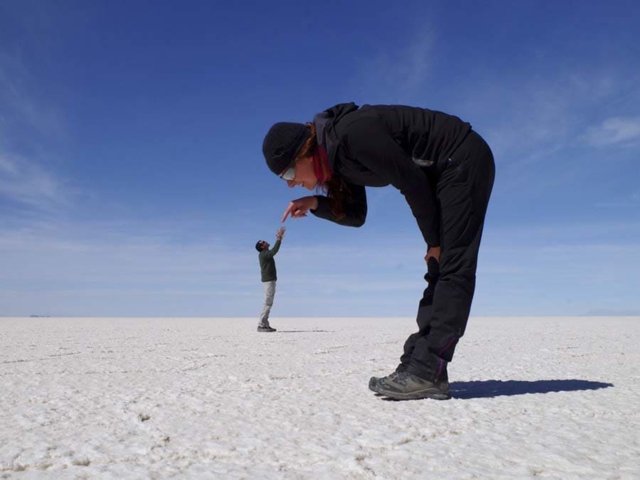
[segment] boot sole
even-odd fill
[[[385,397],[394,400],[414,400],[423,399],[446,400],[451,398],[450,394],[437,390],[430,389],[422,390],[406,393],[388,391],[383,388],[379,388],[376,392]]]

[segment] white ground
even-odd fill
[[[255,319],[116,319],[0,318],[0,478],[66,478],[367,479],[371,478],[506,479],[522,478],[587,479],[639,479],[640,471],[640,318],[472,318],[449,371],[454,399],[447,401],[429,400],[394,402],[378,398],[367,389],[369,376],[389,373],[395,366],[404,338],[414,330],[412,319],[273,319],[277,334],[255,333]]]

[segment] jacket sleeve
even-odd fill
[[[374,118],[364,118],[351,124],[346,138],[349,153],[353,158],[379,177],[399,189],[410,207],[426,243],[430,246],[440,246],[440,226],[439,211],[436,196],[425,173],[410,159],[408,154],[394,140],[381,120]]]
[[[281,244],[281,240],[278,239],[270,250],[267,250],[264,255],[267,258],[272,258],[279,250]]]
[[[345,217],[338,219],[331,210],[329,198],[320,195],[316,196],[318,203],[318,208],[310,211],[316,216],[344,226],[360,227],[365,223],[367,212],[367,204],[365,187],[353,184],[348,184],[350,191],[350,199],[344,204]]]

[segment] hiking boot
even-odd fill
[[[378,388],[378,386],[382,380],[388,379],[393,380],[398,373],[400,372],[396,371],[395,371],[390,374],[390,375],[383,377],[374,377],[376,376],[371,377],[369,381],[369,385],[368,385],[370,390],[376,393],[379,393]]]
[[[275,332],[276,330],[276,329],[270,326],[264,326],[260,325],[257,327],[257,331],[260,332]]]
[[[440,400],[445,400],[450,398],[449,391],[449,385],[446,377],[439,381],[434,382],[423,379],[408,372],[397,372],[395,376],[391,379],[391,375],[378,381],[376,392],[386,397],[397,400],[405,400],[429,398]]]

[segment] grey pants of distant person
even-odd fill
[[[260,317],[259,326],[269,326],[269,317],[271,309],[273,304],[276,288],[276,281],[269,281],[263,282],[264,294],[265,294],[264,305]]]
[[[452,156],[448,166],[441,174],[437,184],[437,197],[441,207],[441,239],[440,276],[431,298],[431,293],[427,288],[419,305],[417,320],[419,331],[407,339],[398,370],[405,370],[427,380],[437,380],[447,378],[447,363],[451,361],[459,338],[463,336],[469,315],[475,287],[477,260],[486,212],[494,180],[495,169],[493,156],[489,147],[478,134],[472,131]]]

